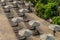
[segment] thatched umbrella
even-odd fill
[[[15,8],[18,8],[18,3],[20,2],[16,1],[13,1],[13,4]]]
[[[14,27],[18,26],[18,23],[12,22],[10,19],[10,23],[12,27]]]
[[[19,12],[28,12],[28,9],[24,9],[26,8],[23,9],[23,8],[19,10]]]
[[[19,11],[19,15],[24,16],[25,16],[25,12],[26,13],[30,10],[26,9],[20,9]]]
[[[1,2],[5,2],[7,0],[1,0]]]
[[[53,32],[55,36],[56,31],[60,31],[60,26],[58,25],[52,24],[49,26],[49,30],[50,28]]]
[[[15,17],[11,19],[12,25],[13,26],[15,27],[15,25],[18,26],[19,24],[19,23],[23,22],[23,18],[19,17]]]
[[[6,4],[6,0],[1,0],[2,7],[3,6],[7,5]]]
[[[27,6],[30,13],[31,11],[32,13],[32,8],[30,8],[34,5],[29,1],[29,3],[25,3],[25,6]]]
[[[18,1],[13,1],[13,4],[16,4],[17,2]]]
[[[6,9],[10,9],[13,8],[13,5],[7,5],[2,8]]]
[[[22,37],[28,38],[29,37],[32,35],[32,31],[28,29],[22,29],[20,30],[19,30],[18,34]]]
[[[5,12],[10,12],[10,9],[13,8],[13,5],[8,5],[4,6],[5,11],[4,9]]]
[[[32,31],[28,29],[23,29],[19,30],[19,33],[17,33],[21,36],[23,36],[28,37],[32,35]]]
[[[22,4],[24,4],[24,0],[20,0],[21,5]],[[19,0],[18,0],[18,1],[19,1]]]
[[[30,29],[31,30],[33,30],[35,36],[38,35],[40,35],[40,33],[37,28],[41,25],[40,24],[39,21],[35,20],[32,20],[27,23],[31,26]]]
[[[19,23],[23,21],[23,18],[21,17],[14,17],[14,19],[13,17],[11,21],[17,23]]]
[[[24,1],[23,0],[21,1],[16,1],[20,4],[24,4]]]
[[[33,5],[30,1],[27,3],[24,4],[28,7],[34,6]]]
[[[13,17],[12,13],[6,13],[7,18],[9,19],[13,18]]]
[[[13,5],[6,5],[5,8],[13,8]]]
[[[42,34],[41,36],[40,34],[40,39],[43,40],[55,40],[54,36],[51,34]]]
[[[10,10],[9,6],[5,5],[7,6],[4,6],[4,11],[6,12],[10,12]]]
[[[29,20],[29,25],[32,27],[30,28],[37,29],[35,28],[40,26],[40,25],[39,21],[35,20],[31,20],[30,22]]]

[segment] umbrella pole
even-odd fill
[[[6,5],[5,1],[3,4],[2,2],[2,6],[5,6]]]
[[[36,27],[31,26],[33,27],[29,30],[34,30],[35,32],[36,28]]]
[[[27,37],[25,36],[24,40],[27,40]]]
[[[27,40],[27,38],[28,37],[24,36],[19,40]]]
[[[39,31],[37,30],[35,30],[34,35],[40,35]]]
[[[34,27],[33,30],[34,30],[34,34],[35,36],[40,34],[36,27]]]
[[[32,12],[31,6],[28,6],[29,13],[30,12]]]
[[[17,26],[19,26],[19,23],[17,21]]]
[[[23,17],[26,18],[25,12],[24,14],[23,12]]]
[[[36,30],[36,27],[32,28],[35,30]]]
[[[56,32],[57,31],[53,30],[53,35],[56,36],[55,34]]]

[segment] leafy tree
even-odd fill
[[[60,16],[56,16],[58,17],[53,17],[52,19],[52,23],[55,24],[56,24],[60,25]]]
[[[44,10],[45,8],[44,13],[41,17],[45,19],[51,18],[58,15],[57,10],[56,4],[54,3],[49,3],[45,5],[44,8]]]

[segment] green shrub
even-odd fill
[[[45,8],[44,13],[41,17],[45,19],[51,18],[58,15],[57,10],[56,4],[54,3],[49,3],[45,5],[44,8],[44,10]]]
[[[42,12],[44,12],[43,8],[43,4],[41,4],[37,3],[35,7],[36,13],[37,17],[38,16],[42,15]]]
[[[60,25],[60,16],[56,16],[58,17],[53,17],[52,19],[52,23],[55,24],[56,24]]]
[[[49,3],[45,5],[40,3],[41,2],[38,2],[35,7],[36,13],[36,15],[45,19],[48,19],[58,15],[57,10],[56,4],[54,3]]]

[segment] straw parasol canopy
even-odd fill
[[[6,0],[1,0],[1,2],[6,2]]]
[[[4,8],[8,8],[7,4],[5,7],[4,5]]]
[[[16,4],[17,2],[18,1],[13,1],[13,4]]]
[[[13,1],[13,3],[11,3],[15,6],[13,7],[18,7],[19,2],[17,1]]]
[[[60,31],[60,26],[59,25],[51,24],[49,27],[49,29],[57,31]]]
[[[29,0],[29,3],[25,3],[26,6],[33,6],[33,5]]]
[[[20,2],[16,1],[13,1],[13,4],[18,4]]]
[[[14,17],[14,19],[13,17],[11,21],[14,22],[19,23],[23,21],[23,18],[21,17]]]
[[[15,0],[20,4],[24,3],[24,0]]]
[[[31,20],[30,22],[29,20],[29,25],[35,27],[41,26],[40,25],[39,21],[35,20]]]
[[[43,40],[55,40],[54,36],[51,34],[42,34],[41,36],[40,34],[40,39]]]
[[[7,5],[3,7],[5,12],[10,12],[10,9],[14,6],[12,5]]]
[[[23,13],[30,11],[27,9],[23,9],[23,8],[18,11],[22,13],[25,12]]]
[[[22,36],[28,37],[32,35],[32,31],[28,29],[22,29],[21,30],[20,29],[18,33],[21,37]]]
[[[26,14],[29,10],[24,8],[23,10],[23,8],[19,10],[19,15],[21,16],[25,16],[25,12]]]
[[[13,8],[13,5],[7,5],[3,7],[6,9],[9,8],[7,9]]]
[[[6,15],[8,19],[13,18],[13,17],[12,13],[6,13]]]
[[[1,5],[4,6],[6,5],[6,0],[1,0]]]

